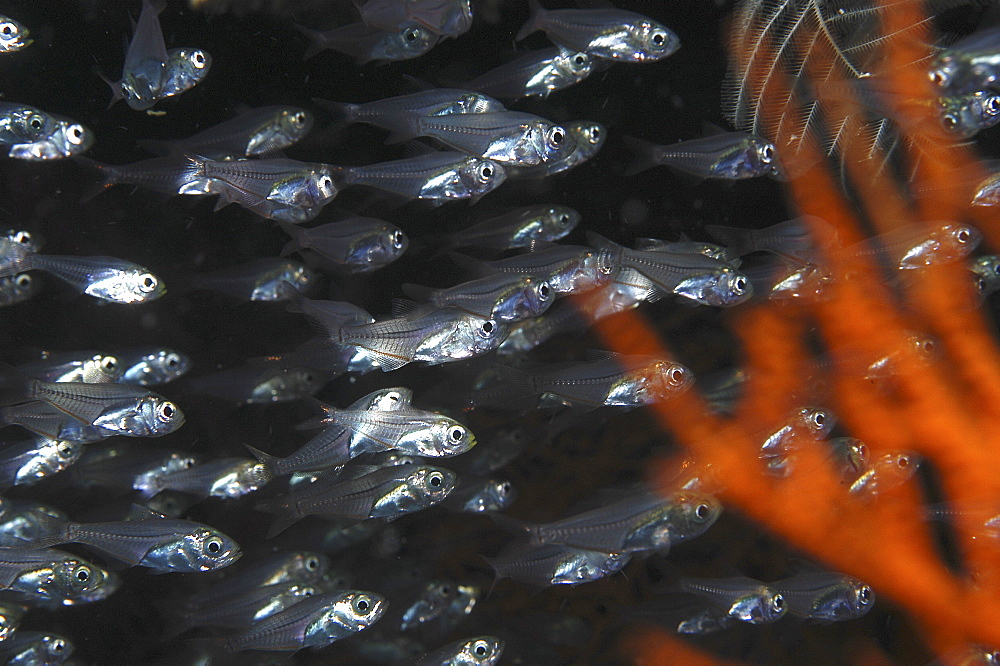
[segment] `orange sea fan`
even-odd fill
[[[841,131],[831,160],[830,146],[784,117],[802,118],[801,75],[831,83],[844,76],[857,76],[838,49],[813,49],[817,36],[802,32],[781,45],[783,53],[811,53],[794,71],[775,76],[783,60],[760,54],[767,41],[756,40],[754,59],[736,53],[751,90],[768,90],[753,116],[781,154],[791,204],[799,214],[820,217],[836,229],[842,244],[823,247],[824,261],[835,278],[822,298],[797,303],[766,303],[733,314],[732,322],[741,339],[749,379],[734,417],[730,421],[711,414],[693,391],[656,408],[659,421],[692,456],[712,468],[725,487],[720,497],[771,531],[835,569],[859,577],[912,613],[932,649],[942,655],[970,643],[1000,646],[1000,625],[983,619],[1000,617],[1000,576],[996,576],[997,545],[976,538],[975,520],[959,515],[955,524],[967,576],[954,576],[940,559],[924,520],[921,495],[912,483],[880,494],[874,503],[849,496],[818,448],[801,451],[806,461],[784,480],[766,477],[757,458],[760,445],[747,436],[763,422],[776,422],[794,406],[809,355],[804,333],[813,326],[829,348],[850,352],[834,358],[830,379],[834,411],[847,430],[878,452],[914,450],[930,461],[939,474],[945,498],[957,505],[1000,504],[1000,449],[992,434],[1000,416],[1000,355],[995,336],[981,313],[963,306],[963,267],[949,264],[913,271],[899,291],[886,286],[877,266],[842,249],[867,236],[858,213],[878,233],[939,220],[974,221],[990,245],[1000,247],[1000,230],[987,209],[970,209],[970,196],[952,175],[982,170],[969,148],[948,139],[935,114],[935,93],[926,74],[928,21],[918,2],[883,2],[878,12],[881,33],[897,38],[871,41],[864,61],[872,66],[871,75],[885,77],[898,94],[914,99],[892,118],[901,148],[894,156],[907,166],[909,178],[902,178],[873,153],[869,135]],[[595,323],[606,344],[623,353],[664,353],[653,328],[635,310]],[[846,356],[874,358],[896,349],[900,358],[891,390],[879,388],[859,374]],[[927,331],[940,341],[941,356],[930,360],[921,357],[905,342],[910,331]],[[827,120],[863,116],[849,97],[823,103]],[[640,644],[637,660],[651,663],[678,639],[659,637]],[[671,481],[666,471],[658,478],[664,487]]]

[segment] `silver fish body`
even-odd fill
[[[116,357],[122,370],[122,375],[118,381],[125,384],[144,386],[164,384],[174,380],[185,374],[190,369],[192,362],[190,358],[184,354],[168,348],[158,347],[143,347],[123,349],[116,352]]]
[[[0,548],[0,589],[31,601],[53,603],[65,605],[75,605],[102,600],[117,590],[121,582],[118,576],[78,557],[52,548],[33,549],[13,548]]]
[[[188,288],[216,291],[244,301],[275,302],[287,299],[287,292],[282,288],[286,283],[303,292],[313,281],[313,272],[300,262],[282,258],[262,257],[243,264],[196,275],[188,279]]]
[[[356,104],[319,100],[323,105],[348,122],[363,122],[390,130],[405,133],[409,127],[410,116],[445,116],[457,114],[477,114],[491,112],[501,112],[506,110],[503,104],[489,96],[472,90],[444,88],[434,88],[413,93]]]
[[[429,200],[436,203],[454,200],[469,200],[474,202],[503,183],[506,178],[506,173],[502,165],[493,160],[477,158],[461,152],[444,151],[365,166],[355,167],[340,167],[338,174],[339,181],[344,185],[365,185],[396,194],[409,199]]]
[[[318,31],[296,25],[297,29],[309,38],[311,45],[304,55],[305,60],[326,49],[333,49],[357,59],[360,65],[373,61],[398,61],[416,58],[426,53],[438,43],[441,37],[424,26],[414,22],[408,22],[390,30],[383,30],[360,23],[344,25],[327,31]]]
[[[15,20],[4,15],[0,15],[0,53],[9,53],[18,51],[30,45],[33,41],[30,37],[30,31],[24,26]]]
[[[788,605],[788,612],[804,618],[826,622],[844,621],[861,617],[870,611],[875,602],[875,596],[870,586],[854,578],[837,573],[821,572],[805,572],[775,582],[770,585],[784,597]]]
[[[160,98],[163,87],[167,56],[167,52],[157,11],[148,0],[143,0],[141,13],[127,50],[120,83],[113,87],[116,96],[112,99],[112,105],[120,99],[124,98],[129,106],[136,110],[144,110],[153,106]]]
[[[581,217],[577,211],[565,206],[536,205],[519,208],[494,218],[491,218],[447,235],[446,240],[450,247],[473,247],[502,250],[518,248],[528,248],[536,241],[551,242],[559,240],[569,234],[579,222]]]
[[[345,273],[362,273],[377,270],[398,259],[406,250],[409,244],[408,236],[397,226],[385,221],[373,218],[357,217],[306,229],[285,223],[280,224],[291,239],[282,250],[281,255],[285,256],[293,252],[306,250],[306,258],[318,257],[324,265]]]
[[[26,105],[4,102],[0,106],[0,145],[8,146],[8,157],[31,161],[40,161],[64,158],[81,154],[90,148],[94,140],[94,134],[82,125],[62,116],[48,113]]]
[[[464,268],[479,276],[498,272],[528,275],[547,282],[557,295],[584,292],[608,284],[619,270],[610,253],[580,246],[562,245],[553,245],[534,251],[493,262],[484,262],[453,253],[451,257]]]
[[[368,0],[363,3],[356,3],[363,22],[368,25],[387,31],[394,30],[411,23],[418,23],[434,33],[446,38],[459,36],[469,30],[472,22],[473,12],[471,0],[407,0],[403,3],[392,0]]]
[[[178,95],[192,88],[205,79],[213,62],[209,53],[201,49],[189,48],[176,48],[168,51],[166,60],[164,64],[164,78],[159,96],[161,99]]]
[[[402,289],[407,295],[440,307],[454,307],[486,319],[508,322],[512,322],[537,316],[545,312],[554,300],[554,294],[547,282],[526,276],[499,274],[463,283],[451,288],[433,289],[404,284]]]
[[[54,666],[61,664],[71,657],[75,650],[75,645],[66,637],[55,634],[40,632],[19,632],[9,639],[0,642],[0,658],[7,664],[16,664]]]
[[[665,165],[700,178],[717,178],[731,180],[754,178],[771,174],[775,165],[775,150],[773,144],[757,136],[741,132],[727,132],[667,145],[657,145],[635,139],[629,139],[630,146],[639,156],[637,162],[630,167],[630,172],[635,173],[657,165]]]
[[[502,639],[492,636],[479,636],[474,638],[460,640],[440,648],[423,656],[415,663],[419,666],[490,666],[498,663],[505,647],[505,643]]]
[[[560,47],[553,47],[530,52],[508,63],[502,65],[465,84],[467,88],[498,98],[516,98],[536,96],[547,98],[551,93],[568,87],[584,80],[591,74],[593,67],[592,59],[587,53],[568,50]]]
[[[165,490],[173,490],[202,497],[237,498],[261,488],[273,478],[264,465],[252,459],[242,458],[222,458],[180,469],[158,476],[144,493],[147,498]]]
[[[83,452],[83,444],[78,442],[37,437],[29,442],[8,444],[0,452],[0,489],[14,486],[31,485],[64,470],[77,461]]]
[[[694,578],[682,578],[679,583],[682,590],[700,596],[732,618],[753,624],[761,624],[773,622],[781,618],[787,610],[787,604],[782,595],[773,588],[758,581],[747,577],[735,576],[730,578],[718,579]]]
[[[116,356],[94,352],[59,352],[44,354],[42,359],[17,365],[17,369],[24,374],[43,381],[55,382],[114,383],[122,378],[124,369]]]
[[[529,544],[515,544],[504,549],[495,558],[486,560],[495,571],[497,579],[509,578],[538,587],[547,587],[553,585],[576,585],[600,579],[620,571],[631,558],[629,554],[606,553],[560,545],[548,544],[537,546]]]

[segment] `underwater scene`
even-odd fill
[[[664,3],[651,0],[19,0],[0,5],[0,217],[0,662],[14,664],[266,663],[351,664],[994,664],[1000,657],[1000,480],[994,431],[1000,419],[1000,349],[996,340],[1000,174],[1000,9],[982,0],[708,0]]]

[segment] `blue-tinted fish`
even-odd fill
[[[631,554],[606,553],[556,544],[533,545],[526,543],[516,543],[505,548],[494,558],[484,558],[495,571],[497,579],[509,578],[537,587],[547,587],[553,585],[576,585],[597,580],[618,572],[631,560]]]
[[[8,157],[31,161],[39,161],[57,159],[79,155],[88,150],[94,142],[94,134],[82,125],[62,116],[45,112],[30,106],[3,101],[0,105],[0,145],[8,146]]]
[[[173,490],[201,497],[237,498],[259,489],[273,479],[273,475],[260,463],[253,459],[243,458],[221,458],[179,469],[172,470],[167,473],[156,476],[142,492],[144,497],[151,497],[165,490]]]
[[[103,600],[117,590],[121,583],[120,577],[74,555],[51,548],[32,549],[12,548],[0,548],[0,590],[10,593],[17,598],[33,602],[67,605],[76,605]]]
[[[28,270],[40,270],[57,277],[75,290],[108,302],[127,304],[143,303],[156,299],[165,294],[165,287],[158,277],[137,264],[112,257],[82,257],[63,255],[43,255],[34,253],[22,244],[0,237],[0,276],[11,275]]]
[[[122,376],[117,380],[121,383],[144,386],[164,384],[174,380],[185,374],[190,369],[192,362],[190,358],[184,354],[165,347],[139,347],[119,350],[115,353],[119,365],[122,369]]]
[[[502,639],[492,636],[479,636],[474,638],[456,641],[422,656],[415,662],[417,666],[491,666],[498,663],[505,647],[505,643]]]
[[[0,451],[0,488],[8,488],[14,486],[32,485],[59,472],[64,470],[79,459],[84,449],[83,444],[79,442],[36,437],[26,442],[7,443]]]
[[[402,289],[406,296],[441,307],[454,307],[486,319],[508,322],[516,321],[540,315],[548,309],[555,299],[555,295],[547,282],[530,277],[502,273],[462,283],[454,287],[437,289],[404,283]]]
[[[63,663],[72,656],[75,650],[75,644],[64,636],[42,632],[23,632],[19,631],[10,638],[0,642],[0,658],[7,664],[26,664],[50,666],[55,666]]]
[[[13,19],[4,15],[0,15],[0,53],[6,53],[18,51],[30,45],[34,42],[30,37],[30,31],[20,23]]]
[[[569,87],[586,79],[592,72],[593,64],[590,56],[585,52],[572,51],[558,46],[530,52],[510,62],[504,64],[464,84],[466,88],[499,98],[516,98],[536,96],[546,98],[553,92]]]
[[[490,112],[502,112],[506,110],[503,104],[489,96],[472,90],[444,88],[433,88],[412,93],[375,100],[370,102],[357,104],[336,102],[328,100],[315,100],[337,115],[341,120],[352,123],[363,122],[404,134],[411,126],[410,114],[418,116],[445,116],[459,114],[478,114]]]
[[[667,145],[658,145],[630,137],[625,140],[636,155],[636,160],[629,166],[628,173],[633,174],[641,172],[658,165],[664,165],[700,178],[718,178],[731,180],[753,178],[771,174],[776,166],[774,145],[758,136],[741,132],[727,132]]]
[[[366,166],[338,167],[335,172],[340,186],[355,185],[366,185],[410,199],[428,200],[435,204],[456,200],[467,200],[473,203],[502,184],[507,175],[502,165],[490,159],[483,159],[460,152],[444,151],[431,153]]]
[[[587,53],[594,57],[631,62],[646,62],[659,60],[673,54],[680,46],[680,39],[666,27],[642,15],[622,9],[571,9],[549,10],[542,8],[538,0],[530,0],[532,15],[515,37],[518,42],[540,29],[554,42],[569,49]]]
[[[297,251],[308,259],[318,259],[324,267],[347,273],[363,273],[377,270],[398,259],[406,250],[409,244],[409,238],[399,227],[383,220],[364,217],[354,217],[322,225],[308,229],[282,222],[281,227],[292,238],[281,251],[281,257]]]
[[[282,611],[256,622],[241,633],[226,639],[226,648],[232,652],[251,650],[295,652],[304,648],[319,648],[363,630],[381,618],[386,608],[385,598],[375,593],[350,590],[310,596]]]
[[[243,301],[274,302],[286,300],[288,292],[283,288],[286,283],[298,290],[303,291],[308,288],[314,277],[312,271],[299,262],[283,258],[261,257],[246,263],[206,273],[191,275],[181,280],[181,289],[192,290],[207,290],[219,292]]]
[[[361,64],[379,60],[394,61],[413,59],[425,54],[438,43],[441,37],[424,26],[414,23],[406,23],[393,30],[387,31],[360,23],[355,23],[324,31],[315,30],[299,25],[294,26],[310,40],[311,44],[304,54],[303,59],[308,59],[325,50],[332,49],[353,57]]]
[[[135,490],[145,493],[156,484],[158,478],[172,472],[191,468],[201,460],[201,456],[185,452],[146,445],[138,446],[128,440],[113,440],[107,443],[89,445],[78,462],[66,476],[75,487],[90,488],[101,488],[112,493],[123,494]]]
[[[44,352],[41,359],[16,365],[17,369],[22,373],[33,378],[49,382],[115,383],[123,377],[124,369],[117,356],[89,351],[67,352]]]
[[[314,122],[314,116],[308,111],[298,107],[282,105],[272,105],[249,110],[229,120],[225,121],[184,139],[173,141],[141,141],[140,145],[154,153],[182,155],[193,154],[214,160],[221,160],[268,156],[295,144],[309,132]]]

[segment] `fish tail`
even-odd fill
[[[482,389],[474,390],[470,397],[471,406],[492,405],[513,406],[523,402],[527,399],[534,397],[535,393],[533,377],[528,373],[509,366],[498,365],[493,368],[495,382],[492,386]]]
[[[496,511],[490,511],[486,513],[500,528],[510,533],[517,535],[521,535],[532,532],[532,525],[525,521],[511,517]]]
[[[323,32],[296,23],[292,26],[310,40],[310,45],[303,54],[302,60],[305,61],[330,48]]]
[[[265,468],[270,474],[274,473],[277,457],[266,453],[246,443],[245,446],[249,451]]]
[[[261,502],[255,505],[255,509],[265,513],[274,514],[275,518],[266,536],[268,540],[283,532],[297,522],[302,516],[295,505],[287,503],[284,498],[279,498],[274,499]]]
[[[9,364],[5,362],[0,361],[0,404],[12,404],[18,402],[23,402],[30,399],[31,379]]]
[[[639,139],[633,137],[625,136],[623,139],[626,146],[632,155],[632,158],[627,167],[625,173],[628,176],[637,174],[659,165],[655,155],[655,144]]]
[[[67,533],[68,522],[42,511],[32,510],[31,520],[39,531],[30,541],[30,548],[45,548],[67,543],[70,539]]]
[[[740,257],[747,252],[747,246],[752,234],[750,230],[720,225],[705,225],[705,231],[714,239],[727,248],[725,254],[728,259]]]
[[[101,71],[95,67],[94,70],[95,74],[111,88],[112,93],[112,97],[108,105],[107,109],[111,109],[115,104],[124,99],[124,95],[121,89],[121,83],[113,81],[109,78]]]
[[[540,29],[545,19],[546,11],[541,5],[538,0],[529,0],[530,16],[528,20],[521,28],[516,35],[515,41],[520,41]]]
[[[313,102],[331,114],[333,118],[337,123],[346,125],[355,121],[355,117],[359,106],[358,104],[347,103],[319,98],[313,98]]]

